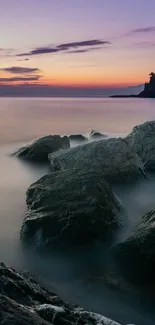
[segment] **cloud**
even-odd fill
[[[15,82],[19,82],[23,81],[21,82],[33,81],[37,81],[42,77],[39,75],[35,76],[21,77],[2,78],[0,78],[0,83],[10,83]]]
[[[23,61],[21,62],[25,61],[29,61],[31,59],[27,58],[24,58],[26,59],[19,59],[16,61]]]
[[[141,42],[133,43],[133,47],[134,46],[138,48],[151,48],[155,47],[155,41],[143,41]]]
[[[39,47],[32,50],[26,53],[21,53],[16,55],[19,57],[26,56],[40,55],[52,53],[63,52],[67,53],[71,52],[70,50],[76,49],[75,53],[83,53],[87,52],[87,47],[92,48],[97,46],[101,48],[105,45],[109,45],[112,44],[108,41],[106,41],[95,39],[94,40],[90,40],[78,42],[65,43],[59,44],[55,46]],[[74,53],[73,51],[72,53]],[[77,52],[78,51],[80,52]]]
[[[0,69],[2,71],[13,74],[26,74],[37,73],[41,71],[37,68],[32,68],[24,67],[17,66],[13,67],[9,67]]]
[[[132,35],[134,32],[134,34],[145,33],[150,33],[155,32],[155,26],[149,26],[151,27],[147,27],[135,29],[131,31]]]

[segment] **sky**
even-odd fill
[[[142,84],[148,80],[148,76],[151,71],[155,71],[155,0],[37,0],[0,0],[0,86],[17,85],[23,86],[24,85],[33,86],[40,85],[58,87],[96,87],[115,88],[132,86]]]

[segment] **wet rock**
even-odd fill
[[[155,121],[150,121],[134,127],[132,132],[128,135],[126,139],[127,143],[131,148],[131,150],[132,150],[140,156],[145,167],[145,168],[150,169],[155,169]]]
[[[74,135],[70,135],[69,137],[70,141],[71,141],[79,143],[88,141],[88,139],[84,136],[80,134],[76,134]]]
[[[100,175],[104,176],[106,180],[111,182],[124,181],[135,181],[135,180],[146,176],[145,170],[141,160],[138,155],[131,150],[125,141],[121,138],[115,138],[111,139],[97,141],[94,141],[84,145],[51,154],[49,155],[49,159],[53,167],[57,170],[63,170],[68,169],[77,168],[81,170],[88,169],[86,170],[93,169],[99,171]]]
[[[99,238],[104,239],[105,232],[121,225],[126,213],[124,207],[112,191],[109,185],[104,179],[98,171],[90,170],[66,170],[64,171],[59,171],[43,177],[35,183],[30,186],[27,192],[27,204],[29,209],[22,226],[21,235],[22,239],[28,241],[33,241],[36,246],[42,246],[50,244],[57,240],[62,240],[66,242],[71,242],[79,244],[92,241]]]
[[[0,278],[1,282],[0,289],[0,325],[53,325],[89,325],[122,325],[117,322],[111,320],[101,315],[91,312],[86,311],[80,308],[75,308],[72,306],[63,302],[58,296],[57,298],[58,304],[53,304],[53,299],[56,295],[47,291],[46,289],[41,286],[33,279],[27,274],[20,272],[18,272],[2,263],[0,263]],[[20,294],[18,297],[18,292],[11,294],[11,292],[6,285],[6,282],[12,283],[12,287],[19,288],[19,292],[23,291],[23,296],[25,295],[25,299]]]
[[[36,162],[47,162],[48,160],[48,154],[52,152],[57,151],[61,149],[66,149],[70,147],[70,143],[68,137],[64,136],[65,137],[61,137],[58,135],[49,135],[38,139],[31,144],[18,150],[18,151],[13,154],[14,155],[26,160]]]
[[[97,140],[102,138],[106,138],[106,135],[94,130],[92,130],[90,134],[90,138],[94,140],[96,139]]]
[[[123,242],[119,243],[114,249],[114,254],[125,268],[131,277],[137,281],[144,284],[145,282],[155,284],[154,278],[155,268],[155,211],[151,211],[143,217],[141,221],[135,228],[132,235]]]

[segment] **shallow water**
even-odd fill
[[[22,162],[16,158],[10,156],[11,153],[21,146],[27,141],[39,136],[55,133],[66,134],[80,132],[87,133],[92,127],[109,134],[119,135],[129,132],[135,124],[155,118],[154,100],[128,99],[64,99],[59,100],[53,99],[0,99],[0,197],[0,259],[17,268],[28,270],[37,276],[43,284],[54,290],[71,303],[77,303],[84,307],[103,314],[123,323],[132,323],[138,325],[155,325],[155,316],[152,312],[153,308],[143,298],[139,298],[105,285],[102,278],[105,271],[113,271],[115,267],[104,253],[105,245],[99,243],[86,247],[67,251],[51,250],[50,256],[40,256],[32,250],[26,250],[22,247],[19,237],[21,225],[26,211],[25,196],[27,187],[33,182],[50,171],[49,166],[36,166]],[[124,203],[128,211],[128,221],[124,227],[118,231],[115,237],[115,242],[122,240],[132,232],[134,226],[146,212],[155,207],[155,176],[151,174],[149,179],[124,188],[117,186],[114,190]]]

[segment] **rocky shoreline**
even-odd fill
[[[37,140],[28,146],[17,151],[14,156],[35,163],[48,163],[51,167],[51,172],[40,179],[28,188],[26,201],[28,209],[21,230],[21,239],[24,244],[28,244],[39,249],[48,248],[52,245],[67,244],[75,246],[99,240],[103,241],[119,227],[123,227],[127,220],[127,211],[120,199],[113,191],[113,184],[130,184],[149,177],[149,172],[155,170],[155,121],[150,121],[134,127],[131,133],[124,138],[107,138],[96,132],[98,139],[94,135],[95,141],[89,141],[79,135],[75,135],[75,142],[78,136],[83,143],[75,147],[70,147],[70,137],[48,136]],[[1,299],[0,316],[1,324],[19,324],[23,325],[32,324],[58,324],[62,325],[87,324],[119,325],[119,323],[107,319],[103,316],[72,307],[64,303],[55,295],[49,293],[28,276],[14,270],[1,263],[0,270],[0,289]],[[154,211],[148,212],[134,230],[132,236],[110,248],[112,254],[120,266],[128,269],[124,275],[124,281],[129,280],[133,288],[138,278],[138,285],[142,287],[147,286],[147,294],[149,294],[149,282],[154,286],[155,256],[155,232]],[[134,276],[128,279],[128,271]],[[133,261],[135,268],[131,268]],[[149,279],[145,284],[144,279]],[[26,300],[22,300],[26,294]]]
[[[45,160],[47,159],[51,165],[51,173],[43,177],[29,187],[26,200],[28,210],[24,219],[21,231],[21,238],[23,242],[30,243],[38,248],[47,247],[54,243],[70,243],[74,245],[79,245],[87,243],[92,243],[95,239],[104,241],[104,238],[107,233],[112,233],[116,228],[121,227],[126,223],[127,215],[127,211],[120,199],[114,194],[111,184],[124,184],[136,182],[141,179],[147,178],[149,172],[155,170],[155,121],[149,121],[137,126],[133,128],[132,132],[124,138],[104,138],[100,140],[85,143],[76,147],[70,148],[70,141],[68,137],[50,136],[39,139],[27,147],[25,154],[20,155],[21,150],[18,151],[18,157],[27,160],[30,152],[30,161],[34,156],[36,161],[42,163],[42,151]],[[138,242],[140,251],[146,248],[146,254],[148,257],[148,251],[147,246],[151,245],[150,249],[152,258],[155,257],[155,244],[152,238],[155,230],[154,223],[154,213],[149,220],[149,210],[148,215],[142,219],[143,228],[142,226],[138,232],[138,237],[135,232],[135,240],[140,237],[144,239]],[[49,153],[52,147],[53,152]],[[147,266],[144,271],[147,272]],[[145,240],[148,241],[145,245]]]

